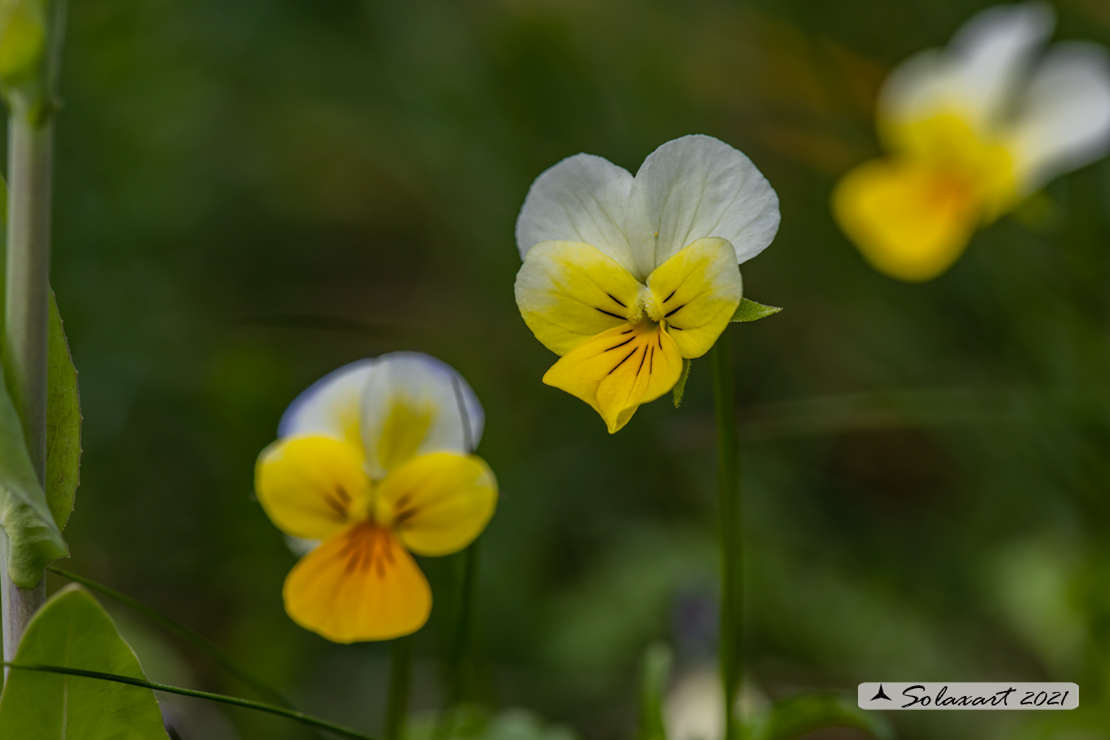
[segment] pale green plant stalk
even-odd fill
[[[739,445],[733,373],[727,332],[719,338],[711,352],[718,438],[718,490],[720,529],[721,573],[721,600],[719,634],[719,656],[724,702],[726,740],[735,740],[738,735],[738,720],[733,714],[739,692],[742,666],[742,579]]]
[[[39,109],[32,110],[15,97],[10,101],[9,134],[9,189],[7,249],[5,335],[3,358],[9,391],[21,419],[29,453],[40,482],[45,481],[48,312],[52,149],[53,127],[51,111]],[[45,582],[41,578],[37,587],[26,589],[11,583],[6,564],[0,570],[0,585],[3,595],[3,643],[5,656],[13,656],[30,619],[45,600]]]

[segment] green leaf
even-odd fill
[[[740,303],[731,320],[733,322],[749,322],[759,320],[780,312],[782,308],[762,304],[743,298]]]
[[[63,530],[73,509],[75,495],[79,482],[81,447],[81,418],[77,373],[72,360],[55,296],[51,291],[48,322],[48,381],[46,447],[47,452],[45,486],[47,503],[59,531]],[[6,184],[0,177],[0,328],[4,323],[4,273],[7,206],[8,194]]]
[[[47,504],[59,529],[63,531],[74,506],[74,500],[79,481],[81,449],[81,415],[77,377],[54,294],[50,294],[48,353],[48,381],[46,447],[47,452],[45,484]]]
[[[829,694],[808,694],[794,697],[776,704],[767,715],[756,721],[745,736],[746,740],[793,740],[816,730],[835,727],[851,728],[867,732],[879,740],[894,740],[894,732],[886,718],[879,713],[862,710],[845,696]]]
[[[11,670],[0,703],[0,737],[32,740],[168,740],[160,710],[152,690],[86,678],[31,671]],[[26,665],[46,665],[105,672],[146,680],[134,652],[120,637],[109,616],[90,594],[78,586],[70,586],[55,594],[33,618],[21,642],[14,663]]]
[[[663,701],[672,661],[671,651],[664,644],[654,644],[646,650],[641,663],[640,690],[640,723],[639,740],[666,740],[666,734],[663,710]]]
[[[0,524],[8,538],[8,570],[13,582],[22,587],[34,587],[41,577],[44,565],[69,554],[61,532],[72,509],[79,473],[80,443],[80,417],[76,370],[72,365],[61,319],[52,294],[49,317],[46,492],[39,482],[27,453],[21,424],[0,374]],[[6,253],[7,186],[0,177],[0,328],[4,323],[4,269]]]
[[[692,362],[690,359],[683,359],[683,368],[679,379],[673,389],[674,407],[678,409],[684,396],[685,387],[691,370]]]
[[[36,587],[42,577],[44,567],[51,562],[68,555],[68,549],[51,513],[45,494],[28,453],[20,420],[4,384],[0,369],[0,523],[8,539],[8,569],[11,579],[16,585],[26,588]]]

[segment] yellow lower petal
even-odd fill
[[[427,620],[431,610],[431,592],[426,579],[412,558],[389,530],[370,523],[360,523],[325,542],[298,562],[285,581],[283,593],[287,613],[299,625],[337,643],[385,640],[413,633],[421,628]]]
[[[910,161],[885,159],[868,162],[851,171],[840,182],[833,193],[833,211],[839,225],[873,267],[892,277],[911,282],[922,282],[936,277],[948,269],[964,251],[973,232],[985,215],[983,203],[975,184],[953,172]]]
[[[497,499],[497,484],[492,472],[481,458],[453,453],[434,453],[415,458],[390,474],[379,486],[376,504],[376,521],[395,530],[408,548],[419,555],[438,556],[457,552],[471,543],[483,530],[493,514]]]
[[[635,325],[625,324],[597,335],[578,346],[559,360],[544,376],[543,382],[572,394],[591,405],[602,416],[610,433],[615,433],[629,421],[639,405],[654,400],[669,391],[677,382],[682,372],[682,357],[673,339],[658,325],[650,321]]]

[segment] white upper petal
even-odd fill
[[[1004,108],[1012,99],[1015,84],[1029,73],[1033,55],[1051,34],[1055,23],[1052,7],[1043,2],[1027,2],[1016,5],[1005,5],[989,8],[972,17],[954,36],[950,47],[961,68],[960,80],[969,96],[978,102],[981,111],[997,120]]]
[[[968,108],[962,86],[958,81],[958,67],[946,49],[928,49],[915,54],[901,63],[888,75],[879,93],[877,105],[880,126],[887,123],[902,124],[917,121],[944,112],[960,112]]]
[[[1106,154],[1110,145],[1110,54],[1100,45],[1081,42],[1066,42],[1053,45],[1031,80],[1014,125],[1009,146],[1015,156],[1019,177],[1031,192],[1056,175],[1084,165]]]
[[[611,257],[627,269],[633,266],[629,244],[623,227],[629,194],[634,179],[628,171],[598,156],[579,154],[563,160],[541,174],[533,183],[527,195],[516,224],[516,240],[522,258],[536,244],[545,241],[565,241],[589,243]]]
[[[735,250],[738,263],[742,263],[758,254],[770,244],[778,229],[780,218],[778,198],[771,186],[747,156],[722,141],[703,135],[690,135],[665,143],[648,156],[635,177],[626,227],[636,267],[634,273],[642,280],[667,259],[701,237],[719,237],[728,240]]]
[[[441,451],[471,453],[483,434],[484,412],[475,394],[462,376],[447,364],[426,354],[410,352],[398,352],[379,356],[367,376],[363,389],[361,427],[363,441],[366,451],[366,467],[371,476],[379,478],[388,473],[389,461],[384,458],[380,445],[391,416],[400,408],[427,419],[427,425],[413,451],[418,455]]]
[[[956,33],[947,49],[924,51],[910,58],[893,71],[885,83],[879,99],[880,116],[897,123],[912,121],[946,112],[969,116],[973,125],[983,132],[988,132],[1004,118],[1016,92],[1015,87],[1028,72],[1034,53],[1053,31],[1054,17],[1051,7],[1041,2],[991,7],[974,16]]]
[[[280,438],[299,435],[318,435],[357,441],[363,387],[375,360],[365,359],[348,364],[330,373],[313,384],[296,398],[285,411],[279,424],[278,434]]]

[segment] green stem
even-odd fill
[[[400,740],[404,727],[408,706],[409,689],[411,674],[412,652],[412,636],[407,636],[392,640],[391,646],[389,686],[384,731],[384,740]]]
[[[734,716],[734,708],[740,685],[742,654],[742,586],[740,476],[738,425],[736,413],[734,380],[727,333],[721,336],[711,352],[713,368],[718,444],[718,485],[721,561],[721,599],[719,647],[720,669],[725,702],[726,740],[737,738],[737,720]]]
[[[57,666],[16,664],[5,661],[5,668],[66,675],[125,684],[161,692],[179,695],[221,703],[284,717],[344,737],[353,738],[357,740],[375,740],[374,738],[347,727],[330,722],[295,710],[270,705],[230,696],[172,686],[115,674]]]
[[[52,118],[48,115],[42,120],[33,120],[31,113],[18,97],[12,97],[9,121],[9,193],[7,239],[6,293],[3,360],[9,392],[21,419],[29,453],[41,484],[45,479],[48,316],[52,145],[53,133]],[[45,600],[45,585],[41,580],[35,588],[25,589],[12,584],[5,566],[0,572],[0,587],[3,597],[3,643],[5,656],[13,656],[29,620]]]
[[[451,709],[463,700],[465,693],[466,664],[473,613],[473,595],[476,580],[478,557],[478,539],[462,552],[462,573],[459,604],[455,629],[449,649],[446,682],[446,698],[440,712],[436,725],[435,738],[444,738],[448,736],[452,721]]]
[[[466,662],[469,650],[471,626],[473,619],[473,600],[477,571],[479,551],[479,544],[476,539],[462,554],[462,580],[456,627],[451,648],[448,670],[448,705],[455,705],[464,698]]]
[[[292,709],[292,704],[279,692],[264,681],[238,665],[227,653],[204,637],[166,615],[118,591],[79,575],[53,566],[48,566],[47,570],[71,581],[77,582],[126,606],[139,613],[173,633],[194,647],[205,653],[214,661],[246,686],[274,703]]]

